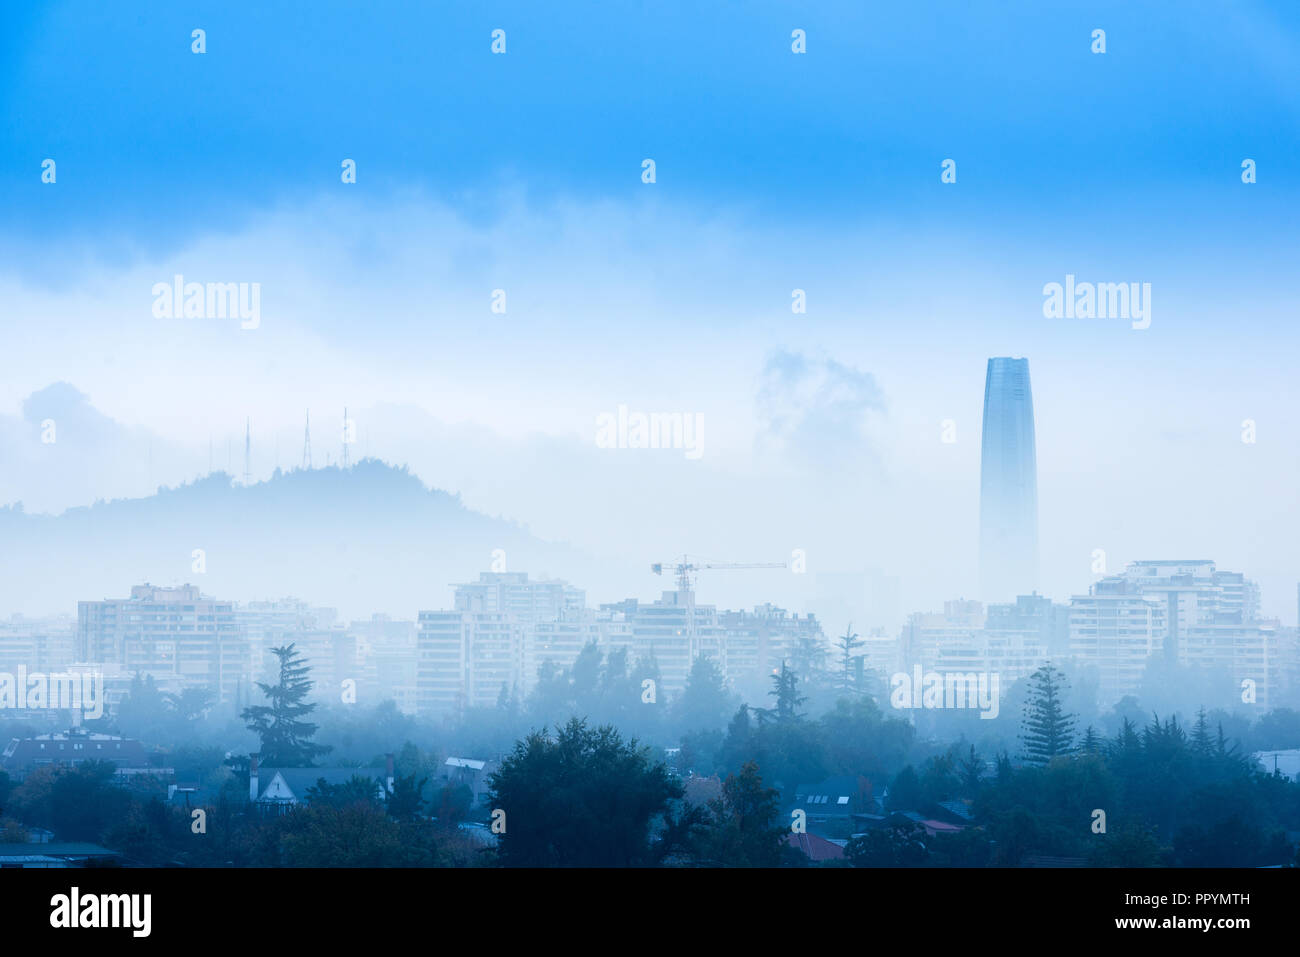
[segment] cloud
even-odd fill
[[[761,453],[816,468],[879,461],[879,450],[871,432],[872,420],[884,416],[887,409],[884,394],[872,374],[828,358],[819,359],[780,349],[770,354],[762,371],[755,403],[759,422],[756,444]]]
[[[56,512],[71,506],[85,505],[99,498],[146,494],[164,482],[192,476],[199,465],[191,453],[143,428],[124,425],[95,408],[89,396],[67,382],[59,381],[32,393],[21,402],[21,416],[0,416],[0,460],[12,466],[0,472],[0,505],[21,501],[27,511]]]

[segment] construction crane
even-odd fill
[[[700,570],[711,569],[733,570],[738,569],[768,569],[787,568],[786,563],[744,563],[704,561],[697,559],[692,561],[688,555],[683,555],[681,562],[663,562],[650,564],[651,571],[657,575],[662,575],[666,567],[676,572],[679,600],[684,600],[686,611],[686,625],[690,658],[693,662],[699,653],[695,619],[695,601],[692,575]]]
[[[661,576],[666,567],[675,570],[680,591],[690,591],[692,583],[691,575],[699,570],[710,569],[766,569],[787,568],[786,563],[732,563],[712,562],[696,560],[693,563],[687,555],[683,555],[680,562],[651,563],[651,572]]]

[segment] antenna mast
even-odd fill
[[[245,458],[243,480],[243,484],[247,486],[251,485],[251,428],[250,419],[246,417]]]
[[[308,470],[312,468],[310,435],[310,414],[308,409],[306,417],[306,421],[304,437],[302,468]]]

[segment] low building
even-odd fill
[[[122,855],[115,851],[91,843],[48,842],[36,844],[28,843],[0,844],[0,869],[42,869],[121,866],[123,862]]]
[[[472,796],[472,808],[479,808],[488,801],[490,790],[488,779],[499,767],[499,762],[488,760],[453,756],[446,759],[444,763],[443,783],[455,785],[462,784],[469,788]]]
[[[118,736],[72,729],[67,732],[57,732],[10,740],[0,757],[0,769],[11,775],[21,777],[35,768],[54,765],[74,765],[89,761],[107,761],[116,765],[119,775],[164,773],[165,769],[153,767],[150,763],[144,746],[138,741]]]
[[[321,767],[289,768],[260,767],[258,755],[250,755],[249,786],[249,801],[264,813],[283,813],[293,807],[308,802],[308,792],[322,782],[328,786],[345,786],[355,777],[374,781],[376,800],[383,801],[394,785],[393,755],[388,754],[386,770],[382,778],[371,768],[325,768]]]
[[[816,863],[833,860],[843,860],[846,856],[843,844],[809,833],[792,833],[784,836],[785,843],[803,853],[811,862]]]

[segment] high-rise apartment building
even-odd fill
[[[234,603],[203,596],[194,585],[165,588],[147,584],[132,587],[130,598],[79,602],[76,647],[79,662],[116,665],[127,674],[149,674],[159,678],[175,678],[181,686],[208,686],[218,701],[241,702],[247,695],[250,667],[248,643],[235,617]]]
[[[1092,586],[1089,596],[1076,596],[1071,600],[1070,653],[1079,662],[1096,666],[1101,674],[1100,697],[1103,708],[1126,694],[1136,694],[1151,657],[1167,664],[1212,672],[1231,681],[1234,689],[1251,689],[1257,705],[1266,706],[1279,677],[1276,622],[1259,621],[1259,587],[1241,573],[1221,571],[1210,560],[1159,560],[1130,563],[1123,574],[1102,579]]]

